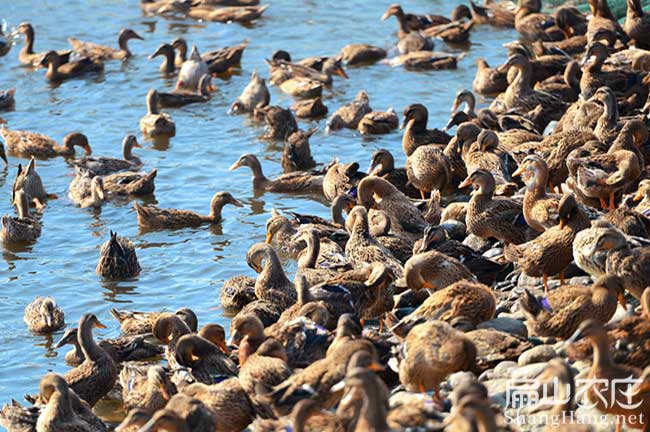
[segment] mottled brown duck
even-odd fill
[[[58,197],[54,194],[48,194],[45,189],[40,175],[36,172],[34,156],[32,157],[29,164],[24,171],[19,163],[15,181],[12,187],[12,200],[15,204],[19,204],[22,202],[16,200],[16,195],[18,191],[23,191],[27,197],[30,205],[35,205],[38,210],[43,209],[45,200],[50,199],[55,199]]]
[[[323,192],[323,176],[319,174],[314,174],[302,171],[284,174],[274,179],[269,179],[263,174],[261,165],[257,157],[251,154],[244,154],[229,168],[230,172],[246,165],[252,172],[252,181],[254,190],[262,190],[272,192],[297,192],[319,194]]]
[[[383,59],[387,56],[386,50],[380,47],[366,44],[348,44],[341,49],[340,55],[343,61],[349,66],[359,66],[371,64]]]
[[[245,429],[251,422],[255,415],[252,405],[246,393],[237,378],[231,378],[212,385],[207,385],[200,383],[195,383],[183,389],[183,392],[190,397],[198,399],[206,405],[215,415],[220,420],[216,426],[215,432],[235,432]]]
[[[363,135],[371,135],[388,134],[399,126],[399,121],[397,115],[393,109],[390,108],[386,111],[374,111],[366,114],[361,120],[358,125],[359,132]]]
[[[260,6],[231,6],[215,8],[210,6],[205,7],[201,6],[193,7],[187,12],[187,16],[194,19],[215,22],[223,22],[221,23],[235,22],[247,24],[252,22],[260,18],[269,5],[268,4]]]
[[[290,107],[295,113],[296,118],[302,118],[317,119],[325,116],[328,112],[328,108],[323,103],[322,98],[316,97],[317,98],[301,101],[297,101]]]
[[[404,267],[404,275],[409,289],[423,289],[440,290],[454,283],[464,279],[472,281],[475,277],[466,266],[456,259],[434,250],[417,254],[410,258],[406,263]]]
[[[548,194],[546,189],[548,182],[548,167],[544,159],[536,155],[529,155],[520,164],[518,170],[513,173],[513,176],[518,176],[526,173],[525,179],[526,187],[524,194],[523,209],[523,214],[527,224],[536,231],[543,232],[558,223],[558,207],[561,196],[556,194]]]
[[[244,89],[241,94],[233,104],[232,104],[229,112],[235,114],[248,113],[252,113],[256,108],[260,108],[268,105],[270,101],[270,95],[265,79],[260,76],[256,70],[254,70],[251,76],[251,80]]]
[[[237,374],[237,369],[235,364],[230,358],[228,352],[224,352],[225,347],[225,333],[222,327],[214,324],[203,326],[199,334],[187,334],[180,337],[177,342],[175,348],[175,357],[178,365],[185,367],[189,370],[191,376],[195,382],[199,382],[210,385],[218,382],[220,376],[232,376]],[[206,330],[212,327],[220,328],[220,346],[212,342],[206,334]]]
[[[65,325],[63,308],[59,307],[53,298],[49,297],[43,297],[37,296],[31,303],[26,306],[24,313],[23,320],[27,325],[29,330],[36,333],[51,333],[61,328]]]
[[[22,190],[18,190],[14,195],[14,204],[16,205],[18,216],[4,215],[1,220],[0,241],[7,244],[16,243],[32,243],[40,236],[42,227],[40,222],[31,216],[29,212],[29,200],[27,194]]]
[[[162,73],[170,75],[174,73],[176,69],[175,64],[175,53],[174,48],[171,44],[164,43],[159,46],[155,52],[148,56],[148,60],[152,60],[158,56],[162,56],[163,60],[159,68]]]
[[[249,266],[258,273],[255,285],[255,292],[257,299],[269,301],[277,306],[281,312],[296,301],[296,292],[293,283],[287,278],[277,254],[271,245],[264,243],[257,243],[250,247],[247,253],[246,259]]]
[[[515,16],[515,28],[523,38],[532,41],[537,40],[548,41],[564,39],[565,35],[559,28],[555,26],[555,21],[554,16],[540,13],[542,4],[541,0],[518,0]]]
[[[248,47],[248,42],[246,41],[241,44],[235,46],[222,48],[201,54],[201,58],[207,65],[210,73],[217,74],[222,74],[227,72],[231,69],[240,65],[244,50]],[[181,63],[185,61],[188,49],[187,42],[182,38],[177,38],[171,44],[174,49],[178,51],[177,61]]]
[[[174,122],[169,114],[159,112],[158,108],[159,102],[158,92],[152,89],[148,91],[146,98],[147,110],[147,114],[141,118],[139,123],[141,132],[145,135],[152,137],[164,136],[171,137],[175,136],[176,129]]]
[[[329,118],[327,122],[327,131],[333,131],[345,128],[352,129],[357,129],[360,121],[364,116],[372,111],[369,102],[369,97],[365,91],[360,91],[353,101],[338,108]]]
[[[159,229],[194,227],[206,224],[212,224],[219,223],[222,219],[222,210],[225,205],[229,204],[239,207],[243,207],[242,203],[227,192],[217,192],[213,197],[210,204],[210,213],[207,215],[203,215],[190,210],[163,209],[153,205],[148,205],[144,206],[134,201],[134,208],[136,211],[138,223],[141,227],[145,227]]]
[[[380,149],[375,151],[372,155],[370,166],[368,170],[368,175],[374,175],[383,178],[391,183],[399,190],[407,196],[411,198],[420,198],[421,196],[418,190],[410,184],[405,168],[396,168],[394,158],[390,151],[386,149]]]
[[[499,68],[491,68],[485,59],[481,58],[476,59],[477,70],[472,87],[475,92],[484,96],[495,96],[503,92],[508,88],[507,73]]]
[[[138,378],[141,372],[134,370],[129,364],[125,364],[119,375],[119,380],[122,387],[123,405],[127,412],[135,408],[141,408],[153,412],[164,407],[172,395],[175,390],[165,371],[161,366],[155,365],[147,368],[145,379]]]
[[[199,79],[198,90],[176,89],[171,92],[158,92],[157,104],[159,108],[170,107],[180,107],[194,103],[201,103],[209,101],[211,97],[210,91],[213,89],[211,82],[211,76],[206,74]]]
[[[93,60],[87,57],[82,57],[73,61],[65,62],[56,51],[49,51],[42,59],[40,65],[47,68],[46,79],[53,82],[58,82],[78,77],[89,73],[100,72],[104,70],[104,65],[98,60]]]
[[[308,170],[315,167],[316,163],[312,157],[309,139],[318,129],[312,128],[306,131],[298,130],[289,134],[285,140],[281,162],[283,169],[285,173]]]
[[[427,129],[428,111],[424,105],[420,104],[412,104],[405,108],[403,121],[401,126],[404,130],[402,141],[402,147],[406,155],[409,156],[414,152],[416,148],[422,145],[433,144],[445,145],[449,142],[451,138],[448,134],[437,129]]]
[[[145,195],[152,194],[155,189],[155,179],[157,175],[157,171],[155,168],[148,173],[130,171],[126,171],[108,175],[102,178],[104,190],[113,195]]]
[[[641,1],[639,0],[627,0],[627,10],[625,22],[623,27],[626,33],[633,42],[636,47],[642,49],[650,49],[650,18],[643,12]]]
[[[118,49],[107,46],[89,42],[82,41],[75,38],[69,38],[68,40],[74,51],[85,57],[95,60],[122,60],[130,58],[132,54],[128,47],[128,41],[134,39],[145,40],[132,29],[121,29],[118,35]]]
[[[369,215],[370,231],[372,236],[376,238],[378,242],[389,250],[402,264],[412,256],[413,243],[411,240],[391,232],[392,228],[392,223],[390,217],[382,210],[373,210]]]
[[[609,54],[608,48],[604,45],[598,42],[593,42],[588,48],[583,60],[583,73],[580,79],[580,84],[581,94],[586,98],[592,96],[600,87],[607,86],[612,90],[619,93],[624,93],[630,87],[641,79],[636,74],[617,69],[611,69],[603,70],[603,66]]]
[[[33,26],[27,22],[23,22],[18,25],[17,32],[25,36],[25,44],[18,54],[18,59],[21,64],[37,67],[41,65],[41,61],[43,57],[48,51],[35,53],[33,47],[35,39],[35,34]],[[66,62],[68,61],[72,50],[62,50],[57,52],[62,59]]]
[[[24,157],[28,157],[32,156],[40,158],[48,158],[60,156],[67,157],[74,157],[75,153],[74,147],[77,146],[83,149],[88,156],[92,153],[86,136],[76,131],[65,136],[63,140],[63,145],[58,145],[56,141],[48,136],[38,133],[28,131],[16,130],[9,130],[5,125],[0,130],[0,135],[4,140],[9,153]]]
[[[120,328],[122,333],[128,335],[138,335],[152,333],[152,328],[155,321],[164,312],[147,312],[112,309],[110,311],[111,315],[120,323]],[[195,313],[190,308],[181,308],[174,313],[181,317],[191,331],[196,331],[198,321]]]
[[[133,148],[141,148],[141,146],[137,141],[136,135],[128,134],[122,141],[123,158],[97,157],[85,157],[74,161],[72,165],[86,170],[97,176],[105,175],[125,170],[136,168],[142,165],[141,160],[132,153]]]
[[[331,201],[340,195],[346,195],[352,193],[358,184],[367,174],[359,171],[359,164],[355,162],[344,164],[335,159],[325,169],[326,173],[323,180],[323,191],[326,198]]]
[[[100,256],[96,268],[96,273],[100,276],[107,279],[121,279],[132,278],[138,275],[141,270],[136,254],[134,244],[127,238],[119,236],[110,230],[110,239],[103,243],[100,249]]]
[[[272,140],[286,140],[290,135],[298,130],[297,122],[290,109],[277,106],[268,106],[255,111],[255,116],[263,116],[266,125],[264,134],[260,137],[263,139]]]
[[[392,16],[396,17],[398,24],[398,35],[400,38],[413,31],[419,31],[434,26],[442,24],[447,24],[451,22],[450,18],[438,15],[418,15],[404,12],[402,8],[399,4],[392,4],[387,8],[386,12],[382,15],[381,20],[384,21]]]
[[[100,209],[106,200],[106,195],[103,184],[103,179],[99,176],[94,176],[91,172],[77,168],[75,177],[70,184],[68,196],[73,202],[81,208],[89,208]]]

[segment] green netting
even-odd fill
[[[547,0],[546,3],[553,8],[564,5],[571,5],[575,6],[580,10],[584,12],[589,12],[589,7],[586,1],[578,0],[569,1],[555,0]],[[617,18],[621,19],[625,17],[627,8],[626,4],[626,0],[608,0],[609,6],[612,12]],[[644,9],[650,8],[650,0],[642,0],[641,2]]]

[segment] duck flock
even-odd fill
[[[239,275],[226,281],[220,291],[220,306],[233,315],[228,332],[180,303],[167,306],[176,312],[110,310],[122,334],[114,339],[94,340],[93,328],[106,328],[93,313],[73,318],[55,347],[71,346],[64,359],[71,368],[63,375],[47,372],[40,381],[38,393],[6,403],[0,412],[0,424],[10,431],[103,431],[111,429],[92,409],[101,400],[118,402],[126,416],[115,431],[345,431],[650,430],[650,300],[650,164],[650,95],[650,21],[638,0],[627,0],[627,15],[619,23],[605,0],[589,0],[590,14],[568,5],[543,12],[540,0],[460,4],[450,16],[406,13],[401,5],[391,5],[381,18],[399,25],[394,48],[350,43],[337,54],[296,60],[286,51],[268,52],[268,71],[255,71],[228,112],[265,127],[264,139],[281,142],[283,175],[267,178],[255,154],[233,154],[231,170],[251,170],[253,189],[289,196],[306,195],[331,204],[331,217],[273,210],[268,216],[265,242],[250,245],[245,260],[256,276]],[[330,112],[325,95],[353,67],[359,71],[378,62],[410,71],[455,69],[464,56],[451,53],[470,42],[476,26],[514,27],[520,38],[505,45],[507,61],[495,68],[479,58],[472,88],[457,92],[448,123],[429,130],[427,106],[417,103],[404,107],[401,118],[401,145],[375,150],[366,173],[355,160],[314,161],[309,144],[316,129],[300,130],[297,119],[326,120],[326,132],[333,138],[340,129],[352,129],[365,136],[392,133],[400,124],[396,110],[372,111],[368,94],[360,87],[354,100]],[[96,156],[83,132],[68,133],[60,144],[47,135],[2,124],[0,156],[9,165],[5,152],[19,160],[10,198],[17,212],[3,216],[0,237],[5,246],[38,243],[49,201],[57,199],[37,172],[37,160],[65,157],[74,173],[68,192],[69,200],[81,208],[102,208],[115,199],[152,195],[158,170],[142,171],[143,162],[133,151],[141,146],[134,134],[124,136],[122,158]],[[179,37],[149,55],[176,84],[173,91],[149,90],[139,130],[149,139],[169,139],[177,133],[172,109],[210,101],[217,81],[241,67],[249,42],[204,53]],[[26,21],[0,40],[0,55],[7,55],[19,34],[25,39],[17,58],[25,66],[45,69],[45,79],[57,83],[102,72],[105,62],[129,60],[138,33],[128,28],[119,32],[117,48],[70,37],[70,50],[35,51],[35,27]],[[142,0],[140,7],[145,15],[251,25],[270,7],[253,0]],[[220,224],[224,205],[244,206],[228,191],[215,192],[207,214],[132,201],[140,228],[164,230]],[[99,250],[96,272],[104,280],[129,280],[143,272],[134,242],[113,231]],[[66,328],[63,310],[52,297],[38,297],[25,308],[24,321],[32,333],[49,334]],[[296,100],[290,107],[273,105],[267,82]],[[0,110],[10,109],[21,96],[11,88],[0,95]],[[512,380],[531,381],[527,402],[513,397],[521,389]],[[285,258],[298,262],[294,278],[282,269]],[[393,153],[404,151],[406,166],[397,168]],[[434,51],[434,40],[451,48],[450,52]],[[490,102],[478,110],[478,100]]]

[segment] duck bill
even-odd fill
[[[242,207],[244,206],[243,203],[235,198],[232,198],[229,202],[230,204],[235,206],[238,207]]]
[[[384,13],[381,18],[381,21],[385,21],[392,16],[390,12],[389,13],[388,11]]]
[[[239,344],[239,335],[237,331],[236,331],[234,332],[233,332],[227,342],[227,346],[233,346],[237,347]]]
[[[65,334],[59,341],[58,340],[54,346],[54,349],[58,349],[62,347],[67,344],[68,344],[69,340],[69,334]]]
[[[133,145],[134,148],[142,148],[142,146],[143,145],[139,144],[136,140]]]
[[[517,177],[521,175],[524,171],[524,169],[525,169],[523,165],[521,165],[512,173],[512,177]]]
[[[265,243],[270,244],[271,244],[272,241],[274,236],[273,233],[268,233],[266,234]]]
[[[468,187],[472,184],[471,179],[470,177],[467,177],[463,182],[458,185],[458,188],[461,189]]]
[[[133,39],[146,40],[138,34],[134,32],[133,31],[131,38]]]
[[[241,163],[238,161],[237,161],[229,167],[229,171],[233,171],[241,167]]]
[[[96,328],[105,329],[107,328],[104,324],[98,321],[95,324],[95,326]]]
[[[48,315],[46,315],[45,318],[46,323],[48,327],[52,327],[53,323],[53,319],[52,316]]]
[[[422,288],[427,289],[434,289],[436,288],[435,285],[428,281],[424,281],[422,284]]]
[[[381,372],[385,370],[385,367],[378,363],[374,362],[372,362],[368,367],[369,370],[376,372]]]
[[[409,118],[405,116],[400,126],[400,130],[401,130],[405,129],[408,125],[409,121]]]
[[[636,193],[633,198],[633,201],[638,202],[642,200],[643,199],[643,195],[640,191]],[[6,160],[5,161],[6,163]]]
[[[341,68],[338,68],[334,70],[334,72],[335,74],[345,79],[349,79],[349,77],[345,71],[345,70]]]
[[[566,226],[566,221],[564,219],[560,219],[559,224],[559,228],[562,229]]]

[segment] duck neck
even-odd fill
[[[158,109],[157,98],[158,97],[155,97],[153,93],[150,93],[147,98],[147,106],[148,114],[151,115],[157,115],[160,113]]]
[[[408,34],[410,31],[408,24],[407,18],[404,12],[400,11],[395,14],[395,16],[398,22],[399,33],[404,36]]]
[[[26,54],[30,55],[34,54],[34,50],[33,49],[35,37],[33,30],[31,28],[25,31],[25,43],[21,51],[22,54]]]
[[[290,282],[286,276],[281,264],[280,260],[276,254],[269,254],[266,259],[264,265],[263,269],[259,277],[264,280],[271,281],[275,287],[278,284],[285,286],[290,284]]]
[[[96,205],[102,205],[100,204],[104,201],[103,200],[97,187],[92,187],[91,192],[91,198],[92,202]]]
[[[128,41],[129,39],[127,35],[121,34],[118,38],[118,45],[121,51],[125,53],[127,57],[131,56],[131,53],[128,47]]]
[[[175,70],[175,66],[174,62],[175,60],[173,51],[167,51],[163,53],[163,62],[161,65],[161,70],[168,74],[172,74]]]
[[[594,336],[591,337],[591,342],[593,350],[593,364],[592,369],[600,368],[600,369],[613,367],[613,363],[610,355],[609,348],[609,343],[606,334]]]
[[[335,199],[331,206],[331,218],[334,223],[339,225],[344,226],[345,222],[343,216],[344,200],[340,199]]]
[[[387,403],[381,397],[383,392],[377,388],[370,391],[372,389],[364,389],[365,396],[359,413],[359,418],[356,425],[355,431],[387,432],[389,429],[386,419],[387,413]]]
[[[211,207],[210,212],[208,216],[208,219],[212,220],[217,221],[221,220],[222,216],[222,212],[223,208],[226,204],[227,203],[221,200],[215,200]]]
[[[531,89],[530,81],[531,75],[531,68],[530,63],[526,62],[517,66],[518,73],[515,77],[513,81],[510,85],[508,89],[513,88],[513,90],[517,92],[518,95],[522,95],[529,92]]]
[[[178,60],[181,64],[187,60],[187,44],[185,43],[179,43],[176,47],[178,51],[178,55],[177,56]]]
[[[26,195],[22,194],[20,198],[16,204],[17,208],[18,216],[21,219],[26,219],[30,218],[29,208],[29,204]]]
[[[123,158],[128,161],[129,160],[133,159],[133,152],[132,154],[133,148],[133,143],[129,141],[130,142],[125,143],[123,149]]]
[[[366,239],[370,238],[369,225],[367,217],[356,217],[358,218],[354,221],[354,225],[352,231],[352,235],[358,238]]]
[[[640,2],[637,0],[627,0],[627,9],[626,18],[629,19],[633,19],[642,18],[643,16],[643,11]]]
[[[87,323],[83,323],[78,330],[78,342],[84,355],[86,361],[95,361],[101,357],[104,353],[102,349],[97,345],[93,337],[92,331],[92,327]]]
[[[563,413],[569,413],[575,410],[575,381],[570,377],[569,379],[559,379],[558,382],[557,396],[562,403],[555,404],[551,412],[552,414],[562,418]]]
[[[45,409],[42,415],[50,421],[60,421],[64,422],[67,420],[71,420],[74,414],[73,413],[70,399],[67,391],[55,391],[51,394]]]
[[[320,252],[320,239],[316,232],[310,232],[306,239],[307,247],[305,253],[301,256],[299,264],[300,268],[310,268],[312,269],[316,267],[317,259]]]
[[[603,122],[605,127],[610,128],[615,127],[619,119],[619,115],[618,110],[616,104],[611,103],[607,102],[603,104],[603,113],[598,122]]]
[[[527,185],[526,192],[529,192],[534,198],[539,199],[546,197],[546,186],[548,182],[548,175],[547,171],[538,169],[536,168],[530,183]]]
[[[604,287],[596,287],[593,292],[591,302],[598,308],[606,308],[609,306],[616,308],[617,301],[617,297],[606,288]]]
[[[253,159],[252,161],[251,159],[249,166],[252,172],[253,180],[254,183],[262,182],[266,182],[268,180],[263,173],[261,165],[259,161],[260,160]]]
[[[470,200],[470,205],[473,205],[477,210],[481,211],[483,206],[488,203],[492,201],[495,188],[495,184],[481,186],[478,190],[475,190]]]

